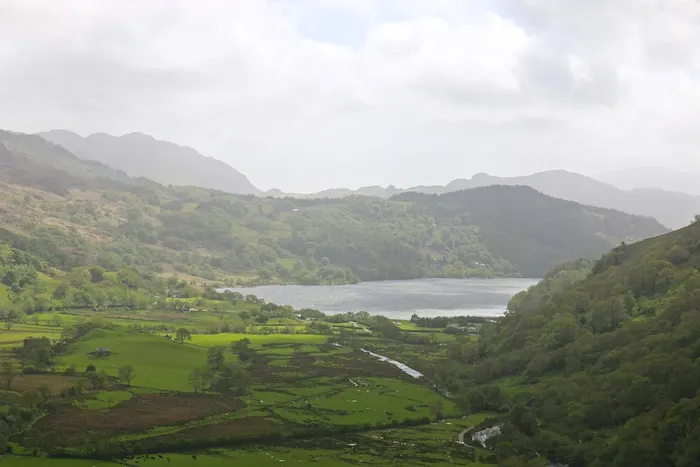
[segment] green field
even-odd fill
[[[75,365],[80,371],[91,364],[110,375],[116,376],[120,367],[130,365],[136,370],[132,385],[162,390],[192,391],[192,388],[188,382],[189,373],[193,368],[201,366],[206,359],[206,350],[197,346],[177,343],[156,335],[132,334],[123,330],[112,331],[95,330],[70,347],[68,354],[59,360],[65,366]],[[105,358],[95,358],[87,355],[97,347],[105,347],[111,349],[112,355]]]
[[[261,325],[249,324],[252,333],[208,332],[252,305],[236,303],[237,311],[220,312],[203,309],[180,314],[165,310],[115,310],[99,313],[82,309],[68,313],[41,313],[31,320],[14,324],[12,331],[0,331],[0,347],[7,356],[28,337],[48,337],[56,342],[65,326],[91,325],[96,328],[69,344],[66,351],[56,357],[55,371],[50,375],[23,375],[14,382],[16,389],[36,390],[43,385],[59,390],[83,380],[84,391],[67,410],[41,418],[28,433],[28,440],[55,431],[61,444],[78,452],[88,439],[126,448],[134,443],[152,453],[159,446],[176,448],[184,442],[206,439],[254,439],[275,434],[296,436],[341,428],[358,434],[347,436],[340,446],[336,437],[311,446],[277,443],[263,451],[247,446],[240,450],[198,450],[196,465],[212,466],[239,464],[274,465],[305,462],[321,465],[391,465],[398,462],[408,465],[477,465],[461,455],[465,453],[438,454],[440,450],[452,445],[463,424],[429,425],[437,413],[454,417],[459,413],[454,403],[429,387],[424,381],[410,378],[395,367],[348,346],[327,346],[328,335],[306,334],[308,322],[289,317],[273,318]],[[250,374],[252,384],[247,394],[237,399],[210,392],[195,395],[190,376],[193,369],[205,367],[209,349],[222,346],[226,363],[241,366]],[[430,365],[445,352],[436,339],[430,347],[388,341],[380,337],[359,333],[356,343],[402,361]],[[133,366],[135,374],[130,387],[121,386],[116,378],[95,390],[85,378],[84,371],[89,364],[115,378],[120,367]],[[397,441],[362,437],[362,432],[417,423],[423,427],[395,428],[386,432],[419,439],[420,447],[413,446],[408,452],[394,452]],[[76,460],[15,457],[12,464],[0,457],[0,465],[36,465],[41,467],[122,465]],[[136,456],[139,466],[164,465],[195,465],[191,452]],[[254,357],[243,362],[231,349],[231,343],[248,338]],[[255,334],[256,329],[293,326],[296,334]],[[192,331],[191,338],[180,343],[165,337],[181,327]],[[351,322],[332,327],[338,332],[341,327],[371,332]],[[111,355],[100,357],[88,355],[97,348],[108,348]],[[60,374],[73,365],[79,374],[71,378]],[[210,302],[197,303],[209,308]],[[416,334],[428,334],[412,328]]]

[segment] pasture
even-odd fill
[[[126,330],[108,330],[98,329],[91,332],[70,346],[67,354],[58,360],[65,367],[73,365],[80,371],[92,364],[99,370],[105,371],[109,376],[117,376],[120,367],[132,365],[136,373],[131,385],[159,390],[193,391],[187,379],[192,369],[201,366],[206,360],[206,349],[192,345],[178,343],[160,336],[151,334],[132,333]],[[95,357],[88,355],[98,347],[110,348],[111,355],[107,357]]]
[[[90,321],[100,326],[69,344],[66,351],[56,356],[54,372],[31,375],[18,375],[13,382],[13,391],[36,391],[45,386],[56,392],[75,386],[83,387],[81,395],[36,421],[27,433],[30,440],[49,434],[55,444],[74,453],[85,452],[97,443],[123,453],[138,447],[136,452],[187,451],[178,453],[146,454],[123,461],[140,466],[194,466],[312,464],[328,466],[369,465],[475,465],[472,453],[454,442],[466,421],[455,419],[448,424],[430,424],[437,416],[456,417],[460,414],[454,403],[432,389],[427,381],[413,379],[397,368],[349,346],[329,346],[327,335],[308,334],[308,320],[275,317],[262,324],[248,324],[248,333],[210,332],[224,323],[240,320],[236,315],[249,305],[236,304],[237,311],[194,309],[187,312],[119,310],[106,312],[74,311],[67,313],[43,313],[0,334],[0,351],[9,358],[26,337],[46,337],[57,341],[63,328]],[[207,365],[207,353],[214,347],[222,347],[225,361],[244,369],[251,381],[243,396],[212,392],[196,393],[190,377],[193,370]],[[421,371],[445,356],[445,347],[439,343],[455,339],[447,334],[421,345],[386,340],[365,330],[352,343],[406,363]],[[0,457],[0,466],[116,466],[124,463],[20,457]],[[92,388],[84,372],[89,364],[113,378],[101,387]],[[232,350],[231,343],[248,338],[251,355],[243,360]],[[181,343],[165,337],[181,326],[191,331],[191,338]],[[120,367],[132,366],[135,372],[129,387],[118,381]],[[401,323],[411,335],[433,336],[424,329]],[[285,328],[287,333],[259,334],[255,331]],[[109,348],[109,355],[94,356],[96,348]],[[63,370],[75,366],[76,376],[63,376]],[[257,441],[275,439],[264,448],[256,447]],[[364,330],[353,323],[343,323],[332,328],[349,327]],[[333,439],[317,438],[335,432]],[[191,304],[209,307],[209,302]],[[194,455],[187,450],[196,445]],[[236,450],[223,448],[235,444]]]

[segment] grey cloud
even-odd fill
[[[437,184],[485,170],[502,176],[552,168],[598,172],[632,165],[667,164],[700,169],[700,158],[694,158],[694,123],[700,115],[700,81],[695,73],[700,55],[700,11],[697,3],[668,0],[590,0],[583,6],[579,0],[508,0],[473,2],[458,0],[363,1],[335,0],[252,0],[244,2],[212,0],[205,5],[196,0],[125,2],[41,1],[0,0],[0,100],[3,104],[0,127],[30,132],[62,127],[84,134],[102,131],[118,134],[138,131],[186,145],[232,164],[262,188],[277,186],[287,191],[312,191],[334,186]],[[334,24],[344,17],[352,18],[352,28],[334,34]]]

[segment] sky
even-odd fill
[[[700,170],[700,4],[696,0],[163,0],[0,0],[0,128],[28,133],[63,128],[85,135],[101,131],[117,135],[137,131],[193,148],[233,165],[261,189],[278,188],[291,192],[309,192],[331,187],[439,184],[480,172],[509,176],[557,168],[591,174],[635,166],[663,166],[682,171]]]

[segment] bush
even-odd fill
[[[29,366],[24,366],[22,370],[23,374],[37,374],[41,372],[35,367],[31,365],[27,365]]]

